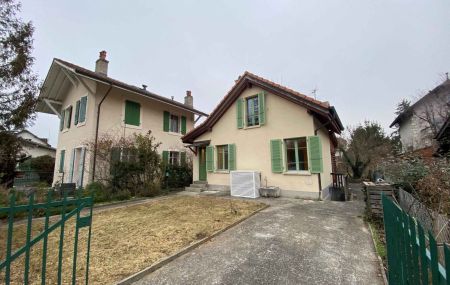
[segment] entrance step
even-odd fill
[[[197,192],[199,193],[203,191],[203,188],[197,187],[185,187],[185,191],[192,192]]]
[[[201,181],[194,181],[189,187],[185,187],[185,191],[196,192],[201,192],[207,190],[207,182]]]

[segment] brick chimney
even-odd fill
[[[184,98],[184,104],[188,106],[193,107],[193,98],[191,93],[192,92],[188,90],[187,92],[186,90],[186,96]]]
[[[95,72],[99,73],[103,75],[107,76],[108,69],[108,65],[109,61],[107,60],[106,59],[106,50],[105,52],[104,50],[99,53],[99,59],[97,59],[95,68]]]

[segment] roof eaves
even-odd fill
[[[119,88],[142,95],[155,100],[178,107],[190,112],[203,116],[208,117],[208,114],[191,107],[187,106],[182,103],[164,97],[140,88],[120,81],[109,77],[98,74],[90,70],[84,68],[62,60],[55,58],[54,60],[60,65],[65,68],[75,73],[103,83],[112,85]]]

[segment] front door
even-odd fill
[[[201,181],[205,181],[207,180],[206,163],[206,148],[204,147],[199,147],[199,152],[198,150],[199,158],[199,180]]]

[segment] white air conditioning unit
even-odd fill
[[[230,171],[230,180],[231,196],[251,198],[258,198],[259,196],[260,180],[261,182],[260,175],[260,171]]]

